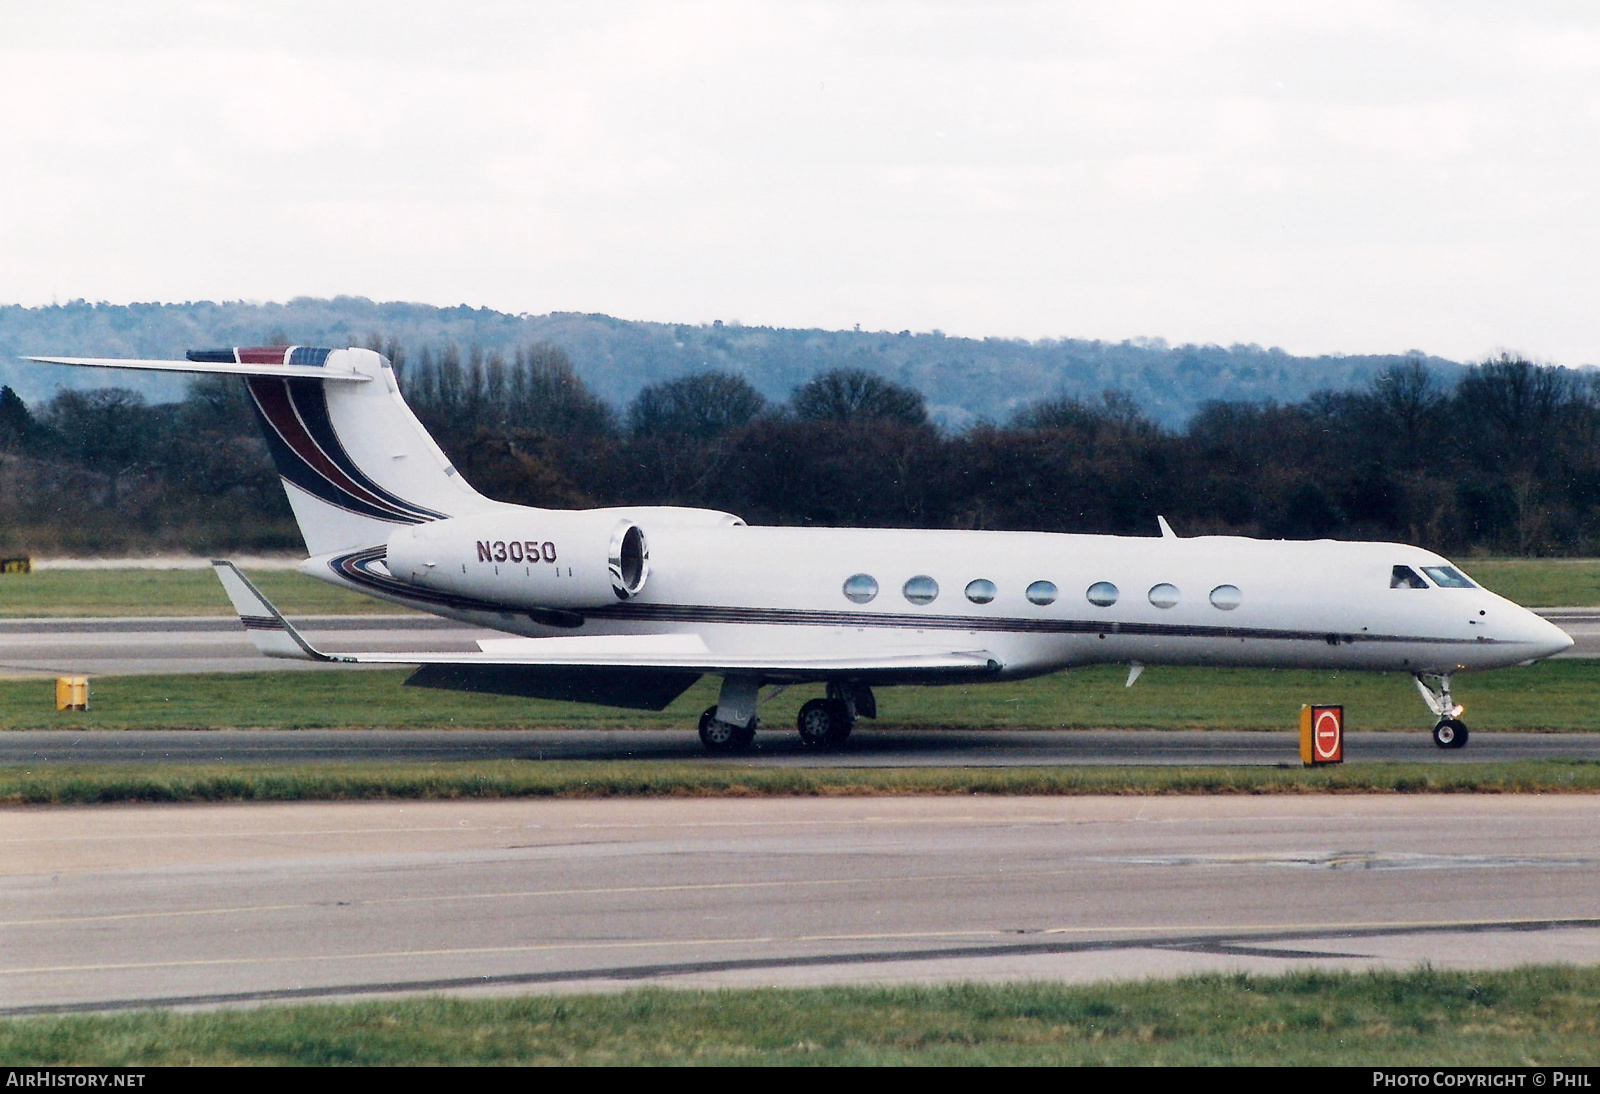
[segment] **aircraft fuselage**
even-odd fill
[[[695,633],[713,650],[783,645],[837,653],[917,646],[987,650],[996,656],[998,676],[1021,677],[1097,663],[1335,668],[1439,674],[1504,667],[1544,658],[1571,645],[1569,636],[1535,614],[1474,584],[1444,585],[1430,571],[1459,574],[1438,554],[1403,544],[1329,541],[1268,541],[1237,537],[1139,537],[995,531],[676,526],[641,519],[649,537],[649,579],[638,594],[552,627],[506,601],[415,599],[391,582],[376,583],[326,557],[307,561],[307,573],[400,603],[525,636]],[[478,561],[509,588],[540,562]],[[1404,567],[1419,587],[1394,586],[1395,567]]]

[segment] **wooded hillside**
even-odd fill
[[[365,343],[374,331],[409,347],[455,345],[510,357],[518,347],[542,342],[564,350],[594,394],[620,409],[645,387],[701,371],[738,374],[768,400],[783,401],[795,387],[826,371],[858,368],[923,392],[936,423],[962,430],[982,420],[1001,422],[1032,402],[1064,395],[1093,399],[1106,389],[1122,391],[1163,427],[1180,428],[1205,404],[1215,400],[1297,402],[1319,390],[1349,390],[1415,355],[1302,357],[1253,345],[1170,346],[1159,340],[1108,342],[1069,337],[1054,339],[962,338],[931,332],[793,330],[739,325],[730,318],[700,324],[632,321],[586,314],[511,315],[485,308],[444,308],[343,297],[330,300],[303,298],[285,304],[209,303],[109,305],[78,302],[43,308],[0,307],[0,384],[10,385],[31,404],[48,401],[60,387],[131,386],[155,403],[182,398],[182,382],[165,376],[119,377],[20,363],[17,355],[181,357],[187,349],[287,341],[336,348]],[[1427,356],[1423,362],[1451,387],[1462,366]]]

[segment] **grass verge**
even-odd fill
[[[237,728],[505,728],[510,727],[687,728],[716,700],[717,680],[708,677],[661,713],[404,687],[405,670],[106,677],[93,679],[91,711],[56,712],[52,679],[0,680],[0,729]],[[1431,723],[1408,675],[1243,669],[1149,668],[1132,689],[1124,687],[1126,668],[1109,666],[1069,671],[1034,680],[974,686],[884,688],[877,693],[882,716],[872,727],[1032,728],[1295,729],[1301,703],[1343,702],[1351,731],[1387,729],[1423,732]],[[1474,730],[1600,730],[1600,660],[1565,660],[1456,678],[1456,693]],[[822,691],[820,686],[793,688],[761,708],[764,723],[788,733],[801,703]]]
[[[252,801],[423,799],[930,795],[1112,795],[1394,793],[1600,793],[1600,762],[1542,760],[1463,765],[1351,763],[1335,768],[1263,767],[784,768],[726,763],[680,763],[581,761],[265,765],[175,765],[131,764],[0,766],[0,805],[62,805]]]
[[[1584,606],[1600,605],[1600,559],[1502,559],[1498,560],[1469,560],[1463,563],[1469,574],[1482,585],[1522,605],[1532,607]]]
[[[154,616],[227,616],[235,614],[215,574],[210,570],[42,570],[27,574],[0,574],[0,618]],[[282,612],[292,615],[405,613],[405,609],[366,597],[289,570],[247,571],[249,577]]]
[[[184,1014],[158,1011],[0,1021],[0,1057],[12,1066],[79,1065],[767,1064],[835,1065],[980,1064],[1136,1064],[1571,1066],[1600,1062],[1600,969],[1526,967],[1492,972],[1300,973],[1281,976],[1207,975],[1168,980],[1074,986],[1040,983],[927,987],[664,991],[472,1000],[438,997],[347,1005],[278,1006]]]

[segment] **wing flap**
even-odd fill
[[[620,650],[610,654],[599,649],[582,653],[560,650],[524,649],[517,652],[354,654],[337,656],[337,660],[369,664],[489,665],[538,668],[592,668],[678,670],[719,674],[732,672],[811,676],[840,674],[907,675],[946,673],[982,675],[998,671],[1002,665],[996,655],[986,650],[953,650],[945,648],[874,649],[821,656],[809,650],[789,651],[779,647],[742,653],[707,650],[699,652]],[[563,639],[534,639],[529,642],[559,642]]]

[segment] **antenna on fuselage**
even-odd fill
[[[1170,539],[1174,539],[1178,538],[1167,521],[1164,516],[1158,515],[1157,519],[1162,538]]]

